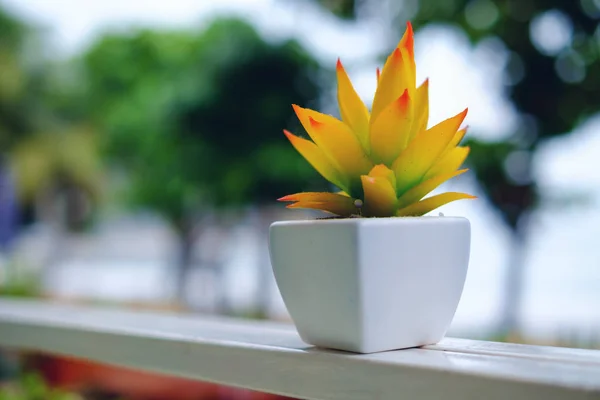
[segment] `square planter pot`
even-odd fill
[[[463,217],[421,217],[345,219],[276,222],[270,226],[270,255],[276,281],[287,309],[303,341],[316,346],[360,353],[368,353],[421,346],[436,343],[443,338],[452,320],[461,296],[468,266],[470,250],[470,222]]]

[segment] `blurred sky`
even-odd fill
[[[54,47],[52,51],[67,56],[84,48],[104,30],[122,30],[132,26],[171,27],[178,28],[196,26],[219,14],[241,14],[254,22],[267,39],[296,37],[326,65],[331,67],[340,56],[364,99],[371,99],[375,86],[375,55],[389,50],[389,41],[383,29],[372,23],[356,24],[340,21],[305,1],[273,0],[171,0],[163,3],[138,0],[0,0],[18,13],[45,26]],[[591,193],[591,204],[582,208],[567,209],[562,206],[545,209],[538,214],[527,256],[526,298],[523,313],[526,324],[555,328],[566,321],[588,327],[600,328],[600,250],[597,245],[600,234],[600,174],[600,117],[584,123],[573,135],[550,142],[542,148],[535,161],[536,173],[546,193],[558,195],[579,191]],[[503,91],[504,52],[495,40],[486,40],[473,49],[460,31],[435,26],[421,30],[416,37],[418,80],[430,77],[431,123],[435,123],[456,113],[468,106],[470,110],[466,122],[476,134],[491,139],[502,137],[515,125],[516,117]],[[455,321],[468,325],[490,321],[497,315],[504,267],[508,261],[507,246],[509,238],[505,227],[484,201],[453,203],[443,208],[446,214],[464,215],[471,219],[473,227],[472,259],[467,284]],[[451,184],[453,188],[472,191],[468,177]]]

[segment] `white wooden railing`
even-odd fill
[[[292,326],[267,322],[176,314],[163,314],[32,301],[0,299],[0,347],[39,351],[91,360],[104,363],[307,399],[446,399],[544,399],[600,399],[600,351],[497,343],[447,338],[437,345],[422,348],[363,355],[316,349],[302,342]]]

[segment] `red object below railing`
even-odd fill
[[[54,387],[75,391],[95,390],[101,392],[112,393],[129,400],[283,400],[292,398],[188,379],[168,376],[98,363],[72,358],[38,354],[28,356],[31,361],[30,365],[42,373],[48,384]]]

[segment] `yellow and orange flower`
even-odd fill
[[[446,181],[467,171],[460,168],[469,153],[469,147],[459,145],[466,132],[461,126],[468,109],[427,129],[429,113],[428,80],[417,87],[412,25],[408,23],[407,28],[398,45],[387,59],[382,71],[377,70],[377,88],[370,113],[356,92],[340,61],[337,64],[338,97],[341,119],[293,105],[296,114],[311,140],[304,139],[284,130],[285,134],[295,148],[322,176],[342,191],[336,193],[322,192],[306,192],[281,197],[279,201],[292,202],[288,207],[318,209],[344,217],[355,216],[371,217],[420,216],[452,201],[475,197],[464,193],[448,192],[426,198],[425,196]]]

